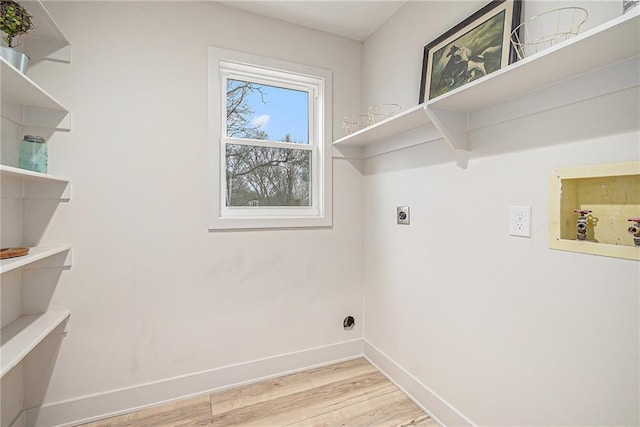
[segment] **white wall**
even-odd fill
[[[471,153],[453,153],[443,141],[426,144],[366,160],[364,176],[364,228],[365,340],[398,365],[427,391],[454,407],[463,417],[434,412],[437,417],[482,425],[637,425],[640,421],[639,270],[638,262],[550,250],[547,246],[547,175],[552,168],[635,160],[640,157],[638,124],[640,95],[637,87],[471,132]],[[423,46],[479,8],[482,3],[448,2],[410,2],[364,44],[363,69],[363,106],[383,102],[398,102],[405,108],[417,104]],[[508,214],[510,205],[532,205],[533,228],[531,239],[508,236]],[[621,2],[584,2],[591,13],[590,27],[620,14]],[[395,207],[401,205],[411,206],[411,226],[395,225]],[[527,12],[555,7],[556,3],[528,2]]]
[[[73,112],[73,131],[54,135],[49,142],[50,172],[72,178],[72,201],[58,208],[40,243],[69,242],[73,245],[73,265],[52,292],[50,309],[71,309],[71,319],[43,400],[48,403],[78,398],[259,359],[361,338],[362,302],[361,273],[361,174],[345,160],[334,160],[334,221],[331,229],[230,232],[207,232],[207,46],[218,46],[333,70],[333,111],[336,118],[359,109],[361,96],[359,83],[361,43],[250,14],[209,2],[46,2],[73,45],[72,64],[43,63],[30,71],[31,76]],[[358,322],[355,330],[344,332],[341,320],[350,313]],[[334,120],[334,133],[340,132],[340,120]]]

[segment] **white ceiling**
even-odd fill
[[[293,0],[287,1],[256,1],[231,0],[219,2],[226,5],[265,16],[361,41],[365,40],[402,6],[407,1],[339,1],[333,0],[297,1]]]

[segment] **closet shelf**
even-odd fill
[[[640,56],[640,9],[630,12],[543,51],[526,58],[436,98],[412,108],[391,118],[335,141],[336,148],[347,147],[359,148],[363,155],[366,147],[375,144],[385,144],[396,136],[423,127],[432,126],[453,149],[470,150],[468,125],[470,113],[491,107],[529,94],[580,75],[587,74],[619,62]],[[413,143],[426,142],[422,140]]]
[[[65,246],[49,247],[31,247],[28,255],[25,256],[0,260],[0,275],[16,269],[21,268],[45,259],[71,250],[71,245],[63,245]]]
[[[32,80],[23,74],[3,59],[5,58],[0,58],[2,75],[2,96],[19,106],[52,110],[68,113],[68,110]]]
[[[37,23],[36,27],[29,31],[29,33],[23,37],[23,50],[30,58],[32,63],[44,59],[67,63],[71,63],[71,44],[57,23],[40,0],[26,0],[21,2],[32,17],[33,21]]]
[[[70,311],[54,311],[52,312],[46,312],[42,314],[21,316],[1,330],[0,362],[1,364],[0,373],[0,377],[2,377],[22,361],[27,355],[32,350],[59,326],[68,319],[70,315]]]
[[[2,76],[1,86],[2,98],[2,115],[17,123],[25,126],[40,127],[63,131],[70,131],[70,116],[69,111],[42,88],[0,57],[0,72]]]
[[[49,183],[69,183],[70,179],[58,176],[42,173],[32,171],[14,167],[4,165],[0,165],[0,176],[3,178],[18,178],[24,180],[24,181]]]
[[[70,200],[71,186],[71,181],[67,178],[27,170],[4,165],[0,165],[0,178],[2,182],[2,198],[9,198],[38,199],[54,199],[66,201]]]

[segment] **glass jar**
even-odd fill
[[[19,160],[19,166],[20,168],[43,173],[47,172],[48,159],[47,148],[44,138],[37,136],[25,135],[20,145]]]

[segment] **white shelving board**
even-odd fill
[[[65,201],[70,200],[71,186],[71,182],[68,178],[21,169],[4,165],[0,165],[0,179],[1,183],[2,197],[17,198],[59,199]]]
[[[25,75],[21,73],[14,67],[5,61],[4,58],[0,58],[0,62],[2,66],[2,96],[10,100],[19,106],[55,110],[69,113],[68,110],[38,85]]]
[[[346,145],[356,147],[362,147],[381,140],[392,137],[401,133],[408,132],[425,126],[430,123],[430,119],[425,115],[424,108],[424,103],[414,107],[366,128],[337,140],[333,143],[336,145]]]
[[[421,104],[382,122],[335,141],[335,147],[354,147],[363,148],[389,139],[396,135],[414,130],[420,126],[433,125],[444,139],[455,149],[469,150],[468,131],[468,122],[470,113],[526,95],[580,75],[590,73],[616,63],[640,56],[640,10],[636,8],[630,12],[543,51],[508,66],[434,99]],[[427,117],[421,118],[417,117],[422,113]]]
[[[62,245],[64,246],[50,247],[31,247],[28,255],[0,260],[0,274],[3,274],[13,270],[27,266],[34,263],[64,252],[70,251],[71,247],[70,245]]]
[[[22,125],[28,126],[50,128],[57,130],[66,131],[70,130],[70,111],[33,81],[0,57],[1,86],[2,98],[2,115]]]
[[[441,96],[428,103],[441,108],[465,112],[473,111],[529,93],[582,74],[640,55],[640,11],[636,10],[583,33],[564,42],[533,55]]]
[[[22,3],[32,17],[33,22],[38,24],[23,37],[23,51],[30,56],[32,63],[44,59],[67,63],[71,63],[71,44],[57,23],[40,0],[24,0],[20,2]]]
[[[21,362],[27,355],[32,350],[60,325],[68,319],[70,315],[70,311],[54,311],[36,315],[26,315],[20,317],[1,330],[0,363],[0,378]]]
[[[69,183],[70,179],[63,177],[42,173],[36,172],[14,167],[4,165],[0,165],[0,176],[3,178],[18,178],[25,181],[40,182],[47,183],[45,182],[60,183]]]

